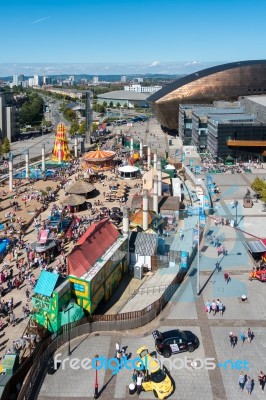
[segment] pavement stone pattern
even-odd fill
[[[200,258],[200,285],[203,289],[199,297],[195,293],[197,265],[195,260],[183,284],[178,287],[170,302],[158,318],[146,326],[130,331],[93,334],[86,338],[82,337],[71,341],[72,358],[92,358],[97,354],[112,358],[115,352],[115,345],[117,341],[123,346],[128,346],[128,352],[132,353],[131,357],[135,357],[137,348],[146,344],[150,351],[154,351],[154,341],[151,334],[153,329],[165,330],[175,328],[192,330],[200,339],[200,347],[192,353],[184,353],[172,356],[167,362],[177,359],[212,357],[221,363],[231,358],[235,360],[245,358],[250,364],[250,370],[245,372],[255,380],[255,386],[251,397],[258,400],[263,398],[257,383],[257,374],[264,369],[266,351],[264,342],[266,323],[264,308],[265,291],[262,283],[248,280],[248,274],[253,264],[244,244],[244,240],[250,236],[226,226],[216,227],[212,218],[208,218],[206,223],[214,236],[218,236],[228,251],[228,256],[218,258],[216,248],[208,242],[208,237],[204,237],[201,247]],[[176,388],[171,398],[185,400],[196,399],[233,400],[243,398],[244,394],[239,392],[237,380],[239,371],[235,369],[226,370],[218,367],[214,370],[198,369],[171,369]],[[265,177],[264,170],[257,171],[253,169],[251,174],[217,174],[213,178],[222,191],[215,203],[215,215],[235,218],[236,210],[231,208],[230,201],[239,199],[238,217],[239,221],[238,228],[261,237],[265,234],[265,221],[261,202],[255,203],[251,209],[243,209],[241,202],[248,186],[256,176]],[[72,371],[67,362],[65,371],[61,365],[54,375],[46,375],[38,399],[43,400],[69,400],[73,398],[80,400],[93,399],[95,371],[82,369]],[[122,131],[132,133],[136,130],[136,136],[148,143],[162,155],[167,151],[173,158],[176,149],[181,149],[182,144],[179,138],[171,138],[174,146],[169,146],[169,139],[155,120],[150,120],[148,124],[136,124],[133,128],[121,127]],[[139,398],[136,394],[131,397],[128,393],[128,385],[131,381],[131,371],[121,370],[117,375],[113,375],[111,369],[99,371],[99,382],[100,398],[104,400],[116,399],[132,399]],[[250,327],[255,332],[253,343],[238,344],[233,350],[230,346],[228,337],[230,330],[237,333]],[[213,316],[205,313],[204,304],[209,298],[220,298],[227,307],[223,316],[217,315]],[[20,336],[27,322],[23,320],[18,326],[6,328],[3,333],[9,340],[8,347],[13,338]],[[15,303],[25,299],[25,288],[13,293]],[[35,241],[36,235],[31,228],[27,233],[26,238],[29,242]],[[230,273],[232,280],[227,286],[223,279],[223,274],[225,270]],[[143,399],[154,399],[153,394],[142,392],[139,397]],[[139,309],[143,308],[143,294],[134,307]],[[67,356],[67,345],[57,351],[62,353],[62,358]],[[249,299],[244,304],[239,298],[244,292]],[[220,262],[221,272],[214,271],[216,260]],[[59,200],[64,198],[64,191],[59,191]],[[49,182],[44,182],[45,186],[51,186]],[[193,191],[192,187],[188,184],[188,190]],[[41,218],[46,218],[48,211]],[[135,193],[133,187],[130,193]],[[203,251],[204,246],[208,248]]]

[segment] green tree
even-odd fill
[[[79,129],[79,133],[81,134],[85,134],[86,132],[86,122],[84,121],[80,124]]]
[[[2,152],[5,154],[9,153],[11,149],[11,147],[9,139],[6,136],[3,141],[3,143],[1,147],[2,147]]]
[[[71,124],[70,130],[69,131],[69,135],[72,136],[76,134],[79,130],[79,124],[75,121],[74,120]]]
[[[121,105],[118,101],[116,104],[117,109],[118,108],[122,107],[121,106]]]
[[[109,106],[111,108],[115,107],[114,106],[113,101],[110,101]]]
[[[103,103],[104,108],[105,107],[107,107],[107,102],[105,100]]]

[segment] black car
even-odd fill
[[[152,334],[155,340],[155,347],[158,353],[162,355],[166,358],[170,357],[173,354],[182,352],[186,351],[193,352],[199,345],[199,340],[196,335],[189,331],[183,331],[177,329],[168,331],[162,333],[157,330],[152,332]]]

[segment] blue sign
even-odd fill
[[[214,193],[214,184],[213,183],[208,186],[210,194],[213,195],[214,195],[215,191]]]
[[[178,156],[179,152],[179,150],[177,148],[175,151],[175,156]]]
[[[201,172],[201,167],[200,166],[196,166],[195,168],[195,172],[196,174],[200,174]]]
[[[200,218],[200,225],[204,227],[206,224],[206,215],[204,213],[200,213],[199,220]]]
[[[210,205],[209,196],[206,196],[205,194],[204,199],[204,210],[207,209],[211,208],[210,207]]]
[[[181,160],[182,161],[186,160],[185,159],[185,153],[182,153]]]
[[[191,160],[189,160],[189,166],[192,167],[193,167],[193,163],[194,163],[193,159]]]
[[[194,228],[193,231],[193,240],[194,244],[196,242],[198,242],[199,238],[199,233],[198,228]]]
[[[189,216],[195,215],[199,215],[199,213],[203,213],[203,209],[202,207],[194,206],[188,206],[187,208],[187,212]]]
[[[208,186],[212,184],[213,184],[213,180],[211,176],[209,174],[207,177],[207,184]]]
[[[183,268],[187,268],[188,266],[188,254],[190,253],[183,251],[181,251],[181,256],[180,267]]]

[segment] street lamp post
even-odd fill
[[[236,215],[235,226],[237,226],[237,213],[238,201],[236,200],[234,204],[235,206],[236,211]]]
[[[200,205],[198,208],[198,219],[197,228],[198,232],[197,243],[197,295],[201,294],[200,293]]]
[[[97,367],[98,363],[98,355],[95,355],[96,362],[95,363],[95,375],[94,392],[94,399],[98,399],[99,395],[98,388],[98,371]]]
[[[69,327],[70,321],[70,317],[69,313],[70,311],[74,306],[74,301],[75,300],[71,299],[68,306],[65,305],[62,307],[65,314],[67,311],[68,319],[68,356],[72,355],[71,354],[70,341],[71,341],[70,334],[70,325]]]

